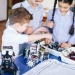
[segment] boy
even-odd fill
[[[31,20],[26,31],[24,31],[24,33],[29,34],[30,34],[36,29],[39,27],[41,27],[43,16],[43,11],[44,13],[43,6],[42,7],[41,2],[44,0],[26,0],[24,1],[16,4],[11,8],[13,9],[17,8],[22,6],[22,7],[26,8],[29,12],[29,13],[33,15],[33,20]],[[30,42],[29,44],[27,43],[22,43],[24,44],[20,44],[19,47],[20,50],[24,49],[26,46],[26,48],[30,46]],[[9,18],[6,24],[6,27],[8,27],[10,23],[9,20]],[[21,52],[20,51],[20,53],[21,53]]]
[[[31,20],[33,19],[32,15],[23,7],[18,7],[20,8],[13,9],[12,8],[9,18],[10,25],[5,29],[2,37],[2,47],[5,46],[12,46],[13,48],[14,54],[15,52],[15,57],[17,57],[19,53],[19,44],[21,44],[27,42],[34,41],[44,38],[52,39],[52,36],[49,34],[39,34],[35,35],[35,33],[37,33],[39,31],[48,31],[43,27],[39,28],[32,33],[32,35],[21,34],[23,33],[21,32],[24,32],[27,28],[30,21]]]

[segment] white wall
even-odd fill
[[[54,1],[56,0],[43,0],[42,4],[44,8],[52,9],[54,4]]]
[[[53,9],[54,3],[55,0],[43,0],[42,4],[44,8],[46,8],[44,11],[43,16],[47,16],[48,11],[51,9]],[[58,5],[59,4],[55,5],[58,6]]]
[[[0,21],[8,19],[7,18],[7,0],[0,0]]]

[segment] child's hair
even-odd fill
[[[25,23],[29,23],[31,19],[32,20],[33,19],[32,15],[23,7],[19,7],[15,9],[13,9],[11,10],[9,18],[10,25],[12,25],[16,23],[20,23],[21,25]]]
[[[73,35],[74,33],[74,22],[75,10],[75,4],[74,6],[74,11],[73,18],[73,22],[71,28],[69,32],[70,35]],[[54,3],[53,11],[52,16],[51,22],[52,20],[54,23],[54,17],[56,8],[57,0],[55,0]],[[58,2],[69,3],[69,5],[71,5],[73,1],[74,0],[58,0]]]

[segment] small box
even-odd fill
[[[66,63],[75,65],[75,61],[63,55],[62,52],[61,52],[59,56],[60,56],[62,61]],[[68,49],[69,53],[71,51],[74,51],[75,53],[75,47],[72,47]]]

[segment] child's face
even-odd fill
[[[26,23],[22,25],[19,24],[17,27],[17,31],[20,33],[24,32],[27,28],[29,23]]]
[[[32,6],[36,7],[44,0],[30,0]]]
[[[62,15],[65,15],[70,9],[71,5],[69,5],[69,3],[58,2],[58,7]]]

